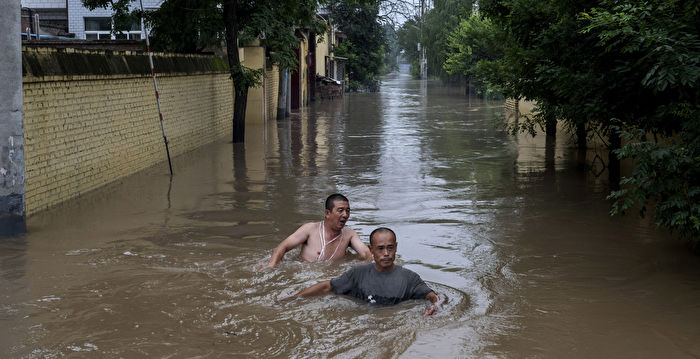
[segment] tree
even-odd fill
[[[379,8],[377,3],[373,1],[355,1],[350,0],[331,3],[331,14],[334,20],[347,39],[338,45],[334,52],[336,56],[347,58],[346,67],[349,79],[349,90],[367,89],[371,91],[377,91],[379,84],[378,77],[382,72],[385,38],[385,32],[378,20],[378,14]]]
[[[607,0],[575,2],[565,1],[542,2],[533,0],[482,0],[479,8],[506,34],[504,57],[491,65],[502,70],[491,72],[491,80],[501,86],[506,95],[517,98],[526,97],[537,101],[540,114],[530,125],[539,121],[562,120],[577,128],[584,126],[607,136],[611,154],[609,161],[610,173],[614,174],[619,157],[633,160],[634,168],[631,176],[620,181],[622,188],[612,192],[609,198],[614,200],[612,214],[619,214],[639,206],[642,216],[652,203],[657,224],[675,231],[698,249],[700,240],[700,28],[697,21],[700,7],[700,1],[658,0],[633,1],[629,0]]]
[[[233,142],[243,142],[245,131],[245,117],[248,89],[260,83],[264,70],[255,70],[245,67],[240,60],[238,50],[239,43],[246,43],[256,38],[264,38],[272,53],[271,60],[283,68],[292,68],[296,63],[294,48],[299,45],[293,31],[294,27],[303,28],[309,27],[321,33],[324,28],[323,23],[314,16],[318,4],[317,0],[259,0],[255,1],[237,0],[207,0],[201,1],[189,0],[165,0],[163,4],[165,13],[150,17],[159,36],[171,40],[168,44],[183,51],[196,48],[198,44],[212,43],[223,27],[227,51],[227,57],[235,92],[233,122]],[[139,11],[131,11],[131,3],[137,0],[83,0],[83,4],[90,9],[100,7],[113,9],[115,29],[123,28],[140,15]],[[179,33],[183,32],[180,25],[172,26],[174,19],[183,19],[183,24],[190,26],[200,39],[196,41],[183,37]],[[166,22],[163,26],[159,26],[159,21]]]
[[[492,68],[490,64],[503,58],[503,35],[487,18],[476,14],[470,16],[466,19],[462,19],[458,27],[448,35],[446,58],[443,64],[444,70],[451,75],[463,75],[468,82],[467,86],[473,84],[479,94],[484,95],[495,93],[500,93],[499,89],[488,81]]]
[[[242,65],[237,51],[240,33],[242,32],[244,41],[264,37],[271,50],[271,60],[282,68],[293,68],[296,64],[296,58],[293,49],[298,46],[298,40],[294,34],[294,27],[302,28],[311,27],[317,32],[323,32],[324,24],[314,16],[318,2],[314,0],[260,0],[256,1],[236,0],[223,0],[223,16],[226,29],[226,35],[227,49],[235,49],[236,51],[227,51],[227,55],[235,90],[233,142],[243,142],[247,96],[248,88],[258,84],[262,75],[262,70],[256,71]]]
[[[408,60],[411,65],[411,74],[416,78],[420,77],[420,70],[419,65],[420,53],[417,44],[421,42],[420,35],[420,29],[418,25],[418,21],[414,19],[408,19],[397,32],[397,41],[405,59]]]
[[[612,214],[623,214],[633,208],[640,207],[640,215],[644,216],[648,205],[652,204],[657,225],[671,229],[687,240],[695,251],[700,251],[700,33],[697,20],[700,7],[700,1],[651,0],[642,2],[624,1],[606,1],[584,13],[580,17],[589,25],[582,31],[596,35],[604,52],[616,58],[611,69],[637,81],[633,95],[649,94],[637,99],[640,110],[635,112],[635,120],[619,121],[615,128],[627,143],[615,153],[622,158],[628,158],[634,161],[632,176],[621,179],[622,189],[612,192],[609,198],[614,200]]]
[[[394,28],[388,23],[384,23],[382,26],[384,30],[386,43],[385,48],[384,61],[384,65],[385,73],[398,70],[398,66],[399,46],[397,40],[396,32]]]
[[[423,20],[422,29],[423,36],[420,43],[426,48],[427,70],[429,76],[438,77],[444,80],[448,80],[449,75],[443,67],[447,57],[449,34],[453,32],[460,24],[460,19],[468,18],[472,7],[472,0],[437,0],[433,2],[434,7],[427,11]]]
[[[420,73],[419,64],[420,53],[418,49],[419,42],[426,50],[427,68],[429,76],[439,77],[444,80],[448,80],[449,74],[443,68],[443,64],[446,60],[448,48],[448,35],[458,27],[461,18],[466,18],[471,11],[472,0],[439,0],[433,2],[434,7],[426,11],[422,19],[419,13],[412,16],[401,26],[398,32],[399,43],[403,52],[412,65],[411,71],[414,76],[418,77]]]
[[[221,46],[225,29],[218,0],[169,0],[162,3],[158,10],[147,12],[143,14],[146,22],[150,29],[151,42],[153,50],[157,51],[172,52],[197,53]]]
[[[505,96],[515,98],[527,98],[537,102],[536,115],[522,119],[512,131],[528,131],[533,134],[536,126],[546,129],[548,135],[555,135],[557,120],[577,129],[579,145],[585,146],[587,134],[586,129],[610,138],[608,144],[611,149],[619,148],[619,139],[611,129],[610,116],[628,116],[620,98],[625,96],[625,90],[633,80],[610,71],[610,58],[600,49],[596,35],[580,32],[585,27],[579,15],[596,4],[595,0],[577,2],[561,1],[543,2],[532,0],[503,1],[499,0],[484,0],[479,3],[481,12],[504,32],[504,57],[490,65],[500,71],[491,71],[489,81],[500,86]],[[610,177],[614,179],[619,171],[618,158],[611,154],[608,163]]]

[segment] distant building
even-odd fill
[[[328,29],[325,34],[316,34],[322,36],[323,40],[319,42],[317,38],[312,39],[315,45],[313,53],[316,82],[313,94],[321,98],[333,98],[340,97],[344,91],[346,73],[345,66],[346,58],[335,56],[334,51],[337,46],[345,39],[345,35],[341,32],[335,24],[329,11],[326,6],[321,6],[316,15],[328,24]]]
[[[76,39],[91,40],[139,40],[144,38],[143,27],[141,23],[135,23],[120,33],[112,34],[112,25],[111,16],[113,12],[111,9],[96,9],[91,11],[84,7],[81,0],[21,0],[23,11],[22,33],[26,32],[26,28],[30,27],[32,35],[36,33],[38,23],[39,34],[72,37]],[[164,0],[143,0],[144,11],[158,9]],[[139,6],[137,2],[131,6]]]

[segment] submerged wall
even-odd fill
[[[23,48],[23,77],[24,131],[26,174],[26,213],[30,215],[167,159],[156,106],[153,84],[147,55],[125,52],[38,48]],[[162,55],[154,56],[166,135],[170,143],[171,157],[232,134],[233,90],[225,60],[219,57],[199,55]]]

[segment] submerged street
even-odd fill
[[[609,217],[607,174],[597,171],[594,149],[586,155],[593,167],[582,171],[567,136],[560,131],[554,154],[545,152],[544,137],[510,136],[500,128],[504,103],[465,98],[463,90],[412,79],[407,73],[395,73],[384,78],[380,93],[347,94],[342,100],[318,101],[283,122],[247,128],[245,147],[219,141],[173,159],[174,178],[170,179],[166,162],[28,219],[28,235],[0,240],[0,358],[105,357],[265,357],[413,358],[418,357],[578,358],[603,357],[632,358],[699,358],[700,354],[700,260],[675,239],[632,213],[625,217]],[[392,227],[398,236],[397,263],[413,270],[448,301],[434,317],[422,317],[426,301],[408,301],[394,307],[376,307],[345,297],[332,296],[284,301],[278,300],[320,281],[332,278],[362,261],[355,258],[338,263],[303,263],[293,251],[274,269],[261,270],[275,246],[304,222],[322,220],[324,198],[335,191],[348,196],[352,210],[348,223],[367,244],[369,233],[378,226]]]

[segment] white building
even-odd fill
[[[74,34],[76,39],[96,40],[99,39],[141,39],[145,36],[142,30],[142,24],[138,23],[132,25],[129,29],[115,35],[111,34],[112,26],[111,16],[113,10],[99,8],[91,11],[84,7],[81,0],[21,0],[22,7],[31,9],[39,14],[39,20],[40,24],[45,20],[50,18],[55,20],[57,16],[62,16],[67,26],[66,32]],[[156,9],[161,5],[164,0],[143,0],[143,5],[145,11]],[[140,3],[136,1],[132,3],[132,7],[139,7]]]

